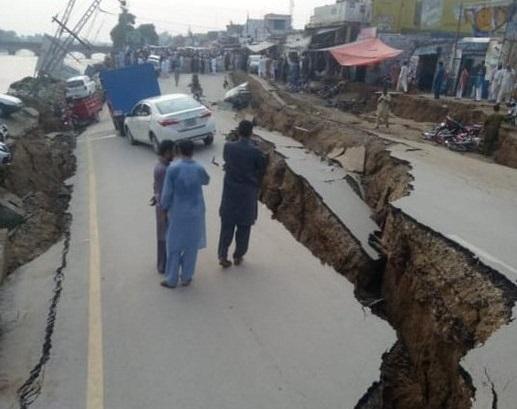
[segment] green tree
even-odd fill
[[[136,16],[130,13],[124,7],[119,15],[118,24],[111,30],[110,35],[115,49],[120,49],[128,46],[132,47],[140,45],[141,39],[139,33],[136,33],[136,30],[134,26],[136,21]]]
[[[141,46],[152,45],[159,45],[159,37],[153,24],[142,24],[137,27],[136,31],[140,34],[140,38]]]

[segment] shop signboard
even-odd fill
[[[444,5],[443,0],[423,0],[422,4],[421,25],[423,29],[427,29],[436,28],[440,26],[442,21],[443,11],[443,7]]]

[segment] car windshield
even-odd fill
[[[69,88],[73,88],[80,87],[84,85],[84,82],[81,80],[75,80],[73,81],[69,81],[66,86]]]
[[[200,103],[189,97],[180,97],[182,98],[177,98],[158,102],[157,105],[158,111],[163,115],[170,114],[176,112],[192,109],[198,108],[202,106]]]

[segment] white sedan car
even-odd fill
[[[151,144],[156,152],[161,141],[170,140],[177,142],[185,140],[202,141],[208,146],[212,144],[216,130],[215,123],[210,110],[190,96],[183,94],[173,94],[141,100],[125,118],[125,134],[131,144],[142,143]]]

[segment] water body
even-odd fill
[[[0,53],[0,93],[6,93],[10,85],[10,84],[28,76],[33,76],[38,58],[30,52],[26,51],[20,51],[19,53],[13,56]],[[89,64],[103,61],[104,56],[101,54],[95,54],[93,60],[83,59],[80,54],[75,56],[75,58],[67,58],[66,63],[77,70],[82,73]]]
[[[20,54],[13,56],[4,54],[0,54],[0,92],[6,92],[12,83],[28,76],[33,76],[36,65],[37,59],[32,53],[26,54]]]

